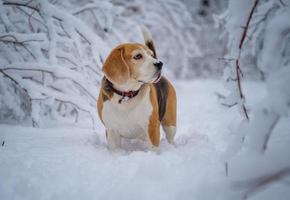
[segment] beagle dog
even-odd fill
[[[101,86],[97,104],[98,112],[100,118],[106,129],[106,136],[109,149],[116,149],[121,147],[121,138],[127,138],[132,139],[139,138],[148,141],[149,148],[158,148],[160,143],[160,123],[166,135],[166,139],[170,144],[174,144],[174,138],[176,131],[176,94],[173,85],[164,77],[161,74],[163,63],[157,59],[156,53],[150,32],[145,28],[143,28],[143,34],[146,45],[135,43],[127,43],[119,45],[113,49],[105,61],[102,68],[104,75]]]

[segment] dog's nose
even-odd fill
[[[152,63],[157,67],[158,70],[161,70],[163,65],[164,64],[160,61]]]

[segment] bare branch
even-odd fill
[[[25,90],[25,94],[26,92],[29,97],[30,97],[28,94],[28,92],[25,88],[21,87],[21,85],[17,82],[19,81],[17,81],[9,75],[6,73],[5,73],[3,69],[0,69],[0,74],[1,72],[4,76],[5,77],[9,79],[22,89],[24,92]]]
[[[228,166],[228,162],[225,162],[224,164],[225,170],[225,174],[228,178],[228,173],[229,175],[228,171],[229,172]]]
[[[91,45],[91,43],[79,30],[75,29],[78,34],[90,45]]]
[[[6,67],[1,69],[2,71],[11,70],[29,71],[34,71],[43,72],[51,74],[51,76],[55,78],[56,79],[70,80],[71,81],[75,84],[77,85],[86,92],[88,96],[89,95],[94,101],[97,101],[96,97],[95,97],[83,86],[73,79],[68,77],[63,77],[57,76],[51,71],[50,71],[43,69],[29,69],[28,67],[28,69],[13,67]]]
[[[237,105],[239,103],[236,102],[231,104],[221,103],[222,107],[223,106],[230,108]]]
[[[68,101],[56,98],[55,100],[61,102],[67,103],[72,105],[78,109],[84,112],[88,113],[92,121],[92,128],[95,129],[94,125],[95,123],[95,121],[90,111],[87,110],[82,108],[76,104],[70,101]]]
[[[71,14],[76,15],[77,15],[81,13],[86,11],[90,11],[95,9],[98,8],[96,4],[94,4],[90,5],[88,7],[88,5],[84,7],[79,9],[80,10],[75,11]]]
[[[21,41],[20,41],[16,38],[17,37],[11,34],[7,34],[5,35],[0,35],[0,40],[3,42],[13,42],[18,43],[22,45],[24,45],[24,43],[33,42],[42,42],[45,40],[33,39],[29,39]],[[9,37],[13,39],[12,40],[6,39],[6,40],[3,38],[9,38]]]
[[[9,79],[10,80],[15,84],[22,90],[25,92],[29,100],[29,107],[32,108],[32,102],[31,97],[28,92],[27,89],[26,89],[19,84],[17,80],[16,80],[6,73],[1,69],[0,70],[0,74],[1,72],[4,76],[5,77]],[[34,127],[34,119],[32,116],[32,124]]]
[[[39,12],[39,8],[38,8],[31,6],[28,4],[15,2],[3,1],[3,5],[8,5],[17,6],[21,6],[32,9],[33,10]]]
[[[28,47],[26,47],[26,43],[31,42],[42,42],[43,40],[32,39],[22,40],[24,41],[19,41],[14,35],[10,34],[5,34],[7,35],[1,35],[0,38],[0,42],[7,43],[13,43],[14,45],[18,45],[24,48],[31,56],[35,61],[36,59],[36,57]],[[11,39],[4,39],[6,38],[13,38]],[[16,46],[15,47],[16,49]]]
[[[280,119],[280,116],[276,116],[266,134],[266,136],[264,140],[263,147],[263,151],[264,153],[267,149],[269,140],[272,133],[274,129],[278,123]]]
[[[275,182],[279,181],[284,178],[290,175],[290,166],[285,168],[284,168],[270,174],[254,178],[250,180],[234,182],[233,185],[234,188],[239,189],[243,189],[245,188],[246,190],[243,198],[246,199],[265,187]]]
[[[239,49],[242,49],[244,42],[245,39],[247,34],[250,22],[252,18],[254,12],[258,4],[259,0],[255,0],[254,4],[251,10],[249,15],[245,26],[244,29],[240,42],[239,47]]]
[[[39,19],[35,17],[31,14],[26,11],[21,7],[16,7],[17,9],[21,11],[29,17],[30,17],[30,22],[32,18],[33,19],[38,22],[47,30],[48,29],[46,25],[43,23],[45,22],[43,22]],[[33,9],[32,13],[36,12],[34,10]]]
[[[66,57],[62,56],[55,56],[59,59],[62,59],[67,61],[73,65],[75,66],[79,66],[77,64],[70,59]]]
[[[215,96],[216,95],[218,99],[226,99],[225,95],[222,94],[218,92],[215,92]]]
[[[252,18],[254,12],[258,4],[259,0],[255,0],[254,4],[247,19],[246,24],[243,28],[244,30],[241,37],[239,44],[239,52],[238,59],[237,57],[235,63],[236,69],[235,67],[236,73],[237,85],[239,93],[241,99],[244,99],[244,95],[242,90],[241,81],[242,72],[240,66],[240,60],[241,50],[242,50],[245,39],[246,38],[249,27],[250,22]],[[242,109],[247,120],[249,120],[249,118],[247,110],[244,103],[242,103]]]
[[[236,60],[233,58],[227,58],[221,57],[219,58],[217,59],[219,60],[221,60],[229,62]]]
[[[282,1],[284,0],[279,0],[279,1],[284,7],[288,6]]]
[[[29,8],[35,11],[39,12],[39,8],[38,8],[31,6],[28,4],[15,2],[3,1],[3,5],[7,5],[20,6]]]
[[[101,77],[101,75],[98,71],[94,69],[89,65],[85,65],[85,67],[89,68],[89,69],[98,75],[100,75]]]
[[[62,30],[66,36],[66,37],[71,38],[70,34],[66,31],[63,25],[62,21],[59,21],[60,26]]]
[[[73,79],[68,77],[63,77],[57,76],[51,71],[43,69],[37,69],[21,68],[11,67],[8,67],[0,69],[3,71],[11,70],[28,71],[34,71],[43,72],[51,74],[51,76],[55,78],[56,79],[70,80],[71,81],[75,84],[79,86],[83,91],[95,101],[97,100],[95,96],[94,96],[83,86]]]

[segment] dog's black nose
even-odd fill
[[[157,67],[158,70],[161,70],[163,65],[164,64],[160,61],[152,63]]]

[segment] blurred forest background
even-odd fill
[[[289,11],[288,1],[274,1],[268,0],[254,1],[248,0],[241,3],[227,0],[198,0],[194,1],[188,0],[150,0],[146,1],[140,0],[89,0],[45,1],[29,0],[25,1],[1,0],[0,15],[0,123],[7,123],[11,124],[20,123],[35,127],[47,127],[58,123],[73,124],[78,126],[94,128],[97,120],[95,103],[98,95],[100,81],[102,76],[101,67],[104,60],[111,49],[118,44],[126,42],[144,42],[139,28],[144,25],[151,30],[157,50],[159,59],[165,63],[164,74],[172,80],[217,79],[223,77],[226,87],[230,90],[230,95],[218,94],[224,106],[231,107],[237,105],[248,119],[248,115],[242,88],[242,80],[253,80],[265,82],[273,80],[268,74],[273,71],[285,70],[283,66],[289,66],[289,24],[285,20]],[[268,83],[283,93],[288,78],[284,75],[284,83]],[[283,108],[287,108],[288,92],[280,103],[284,104]],[[276,46],[277,51],[273,51],[272,46]],[[272,29],[277,30],[274,34]]]
[[[221,20],[217,16],[227,8],[227,0],[199,0],[195,1],[187,0],[178,1],[174,0],[149,1],[137,0],[122,0],[104,1],[100,0],[38,1],[9,1],[3,0],[1,5],[0,28],[0,62],[1,66],[0,105],[0,123],[26,123],[36,126],[49,126],[49,121],[71,123],[93,127],[96,120],[96,112],[95,103],[98,93],[98,86],[102,75],[100,70],[104,59],[112,48],[120,43],[129,42],[144,42],[139,28],[143,25],[148,27],[152,33],[158,53],[159,58],[165,63],[164,72],[170,79],[220,78],[224,69],[227,35],[220,24]],[[250,61],[248,65],[255,65],[254,61]],[[253,71],[254,67],[244,67]]]

